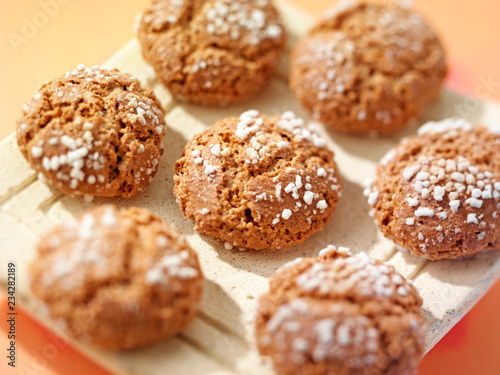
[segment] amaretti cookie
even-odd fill
[[[339,173],[331,152],[318,131],[289,111],[280,116],[265,116],[253,109],[237,117],[223,119],[194,137],[187,145],[182,156],[175,164],[174,193],[184,215],[195,221],[197,231],[210,235],[224,242],[228,250],[234,246],[254,250],[283,248],[299,243],[325,226],[332,216],[342,189]]]
[[[350,1],[328,11],[311,31],[293,49],[291,59],[290,86],[294,94],[302,104],[314,117],[337,131],[347,133],[389,133],[401,128],[413,117],[418,116],[424,107],[439,95],[442,83],[447,71],[444,51],[439,39],[421,15],[393,2],[388,5]]]
[[[69,335],[106,349],[121,350],[139,347],[173,335],[181,331],[194,319],[202,295],[203,277],[196,255],[179,232],[144,209],[130,208],[118,212],[113,206],[102,206],[77,218],[68,221],[55,228],[41,239],[37,246],[38,254],[30,266],[31,288],[36,297],[45,303],[51,316]]]
[[[158,80],[166,86],[176,99],[198,104],[222,106],[241,101],[253,96],[267,84],[274,72],[285,44],[285,31],[278,13],[270,0],[210,0],[206,1],[194,0],[153,0],[142,16],[138,30],[138,37],[141,43],[143,56],[155,69]]]
[[[494,250],[500,248],[500,136],[481,126],[474,127],[465,120],[455,119],[448,119],[440,122],[429,122],[421,128],[418,135],[404,140],[386,155],[378,166],[375,179],[367,191],[374,218],[383,234],[415,255],[433,260],[445,258],[451,259],[469,256],[484,250]]]
[[[348,249],[330,246],[320,252],[319,258],[299,258],[281,268],[271,280],[269,292],[260,298],[256,320],[256,340],[259,352],[270,357],[279,373],[285,375],[299,374],[310,375],[394,375],[409,374],[414,370],[424,351],[426,331],[425,320],[420,310],[422,302],[416,289],[390,265],[371,259],[364,253],[354,256],[349,255]]]
[[[39,172],[39,177],[64,193],[73,196],[90,195],[110,197],[114,196],[131,197],[149,185],[156,173],[163,150],[162,139],[166,131],[163,110],[151,90],[142,88],[138,80],[115,69],[87,68],[80,64],[74,71],[68,72],[60,78],[47,82],[40,87],[37,93],[24,104],[22,116],[17,123],[17,139],[20,150],[35,171]]]

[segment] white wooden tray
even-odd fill
[[[107,352],[73,341],[77,348],[93,358],[106,368],[118,374],[273,374],[272,365],[257,354],[253,340],[253,323],[258,297],[268,288],[268,280],[280,265],[299,256],[316,256],[319,250],[330,243],[350,247],[354,253],[366,251],[370,256],[390,262],[405,276],[413,281],[424,300],[423,310],[428,324],[427,350],[431,349],[489,288],[500,275],[500,251],[480,254],[469,260],[429,262],[396,250],[393,244],[381,236],[369,214],[369,207],[362,193],[364,180],[374,174],[376,162],[402,137],[416,132],[416,126],[428,120],[436,120],[474,108],[465,114],[473,122],[500,122],[500,106],[493,103],[480,102],[443,89],[441,99],[412,126],[390,138],[370,139],[341,135],[325,130],[329,145],[334,151],[345,183],[344,195],[333,218],[327,227],[300,245],[279,251],[262,251],[255,253],[225,250],[223,244],[194,232],[194,223],[182,216],[173,196],[173,166],[190,138],[222,117],[239,114],[248,109],[257,109],[263,113],[278,114],[290,109],[304,118],[309,118],[288,90],[287,81],[288,57],[284,57],[277,76],[265,90],[251,101],[226,108],[209,108],[179,103],[156,81],[153,69],[142,60],[138,41],[132,40],[105,64],[135,75],[144,84],[153,88],[167,113],[168,132],[164,140],[165,150],[157,176],[149,189],[130,199],[97,199],[89,203],[62,195],[38,180],[18,149],[14,133],[0,143],[0,260],[3,265],[12,260],[16,262],[18,275],[18,298],[25,308],[53,330],[58,330],[44,314],[44,309],[30,293],[27,266],[34,253],[34,244],[39,236],[60,221],[104,203],[146,207],[181,230],[198,253],[206,279],[206,288],[199,316],[187,331],[178,336],[141,349],[122,353]],[[283,3],[278,3],[289,31],[289,46],[312,25],[313,20],[302,11]],[[1,273],[1,283],[5,285],[5,274]]]

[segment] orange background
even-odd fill
[[[146,6],[149,0],[24,0],[20,1],[0,0],[0,115],[0,140],[15,130],[15,121],[25,100],[45,81],[59,76],[81,63],[89,66],[103,62],[133,36],[132,26],[136,15]],[[446,85],[460,92],[500,101],[500,0],[459,1],[449,0],[417,0],[414,6],[426,16],[442,38],[448,53],[450,70]],[[418,375],[500,375],[500,281],[471,311],[423,360]],[[17,366],[15,371],[6,365],[7,333],[5,296],[0,295],[0,374],[87,374],[104,375],[108,373],[60,341],[22,311],[17,319]],[[312,14],[317,14],[336,2],[316,0],[288,0]],[[6,265],[0,265],[0,272],[5,272]],[[47,9],[46,4],[54,5]]]

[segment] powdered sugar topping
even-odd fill
[[[327,360],[346,360],[351,350],[355,346],[359,355],[356,362],[352,367],[362,367],[376,363],[376,354],[380,349],[378,330],[371,326],[370,320],[363,316],[347,316],[342,310],[342,304],[332,303],[327,317],[313,309],[305,299],[296,298],[285,304],[281,305],[267,324],[268,331],[273,335],[275,344],[280,348],[280,352],[293,352],[293,361],[299,364],[304,362],[307,357],[312,357],[315,363]],[[290,333],[295,333],[302,328],[303,337],[296,337],[291,340],[289,338]],[[303,322],[304,326],[298,322]]]
[[[378,355],[381,351],[381,335],[377,324],[368,316],[349,310],[346,305],[356,304],[356,295],[365,302],[365,297],[388,300],[408,297],[413,290],[409,283],[388,264],[379,264],[363,253],[356,256],[349,256],[346,248],[337,248],[331,245],[320,252],[323,259],[311,263],[311,259],[298,258],[284,265],[278,272],[287,271],[290,267],[304,269],[296,266],[304,262],[306,269],[295,278],[299,297],[294,297],[278,306],[266,324],[266,329],[260,339],[260,344],[266,346],[272,343],[273,347],[279,354],[291,353],[290,360],[298,364],[312,360],[316,363],[327,361],[337,361],[345,363],[348,368],[366,370],[366,366],[375,365]],[[422,344],[425,339],[425,326],[420,322],[412,318],[409,334]],[[351,356],[355,349],[355,359]],[[345,302],[342,297],[347,297]]]
[[[472,124],[466,120],[461,118],[449,118],[437,122],[431,121],[426,123],[418,129],[418,135],[427,134],[432,134],[445,133],[458,130],[468,131],[472,130]]]
[[[278,122],[278,126],[282,128],[295,135],[295,138],[299,141],[305,140],[311,142],[317,147],[326,147],[326,141],[321,135],[317,128],[312,125],[306,125],[303,119],[296,117],[294,113],[289,110],[282,115],[282,119]]]
[[[216,35],[227,35],[234,40],[242,40],[252,45],[256,45],[266,39],[275,39],[280,37],[283,32],[281,25],[273,22],[269,19],[266,13],[266,9],[270,5],[267,0],[252,1],[244,0],[216,0],[206,12],[205,16],[206,22],[206,30],[209,34]]]
[[[310,269],[298,276],[297,281],[297,285],[307,292],[316,291],[317,293],[326,295],[333,294],[343,295],[346,293],[357,293],[364,296],[391,297],[396,294],[397,289],[401,286],[390,281],[389,276],[392,266],[378,265],[363,252],[357,255],[346,258],[342,257],[335,258],[331,263],[325,262],[319,262],[314,264]]]
[[[154,264],[147,272],[145,275],[145,279],[147,283],[152,284],[168,285],[169,278],[188,279],[192,279],[198,275],[198,271],[189,264],[189,253],[184,250],[179,253],[165,255],[157,261]]]
[[[64,252],[60,251],[55,252],[49,268],[42,278],[42,282],[49,287],[57,284],[61,288],[69,290],[78,286],[85,282],[86,278],[85,269],[92,269],[97,273],[105,273],[108,266],[109,258],[111,250],[103,240],[109,230],[113,230],[117,222],[115,211],[108,206],[98,218],[92,213],[87,213],[79,218],[74,218],[64,223],[61,231],[51,237],[48,246],[55,249],[64,246]]]
[[[100,132],[100,126],[96,126],[94,119],[87,119],[76,114],[71,123],[79,130],[77,134],[65,134],[64,130],[48,127],[44,139],[35,141],[31,148],[31,155],[39,161],[47,179],[57,180],[75,190],[84,182],[91,185],[108,183],[106,168],[108,161],[104,154],[96,150],[103,147]],[[130,124],[137,123],[161,135],[165,132],[162,111],[151,98],[123,90],[123,97],[118,100],[123,117],[123,122],[126,117]],[[119,79],[117,72],[109,69],[103,69],[96,66],[88,68],[81,64],[74,71],[65,73],[64,78],[78,79],[92,83],[102,84],[112,80]],[[135,175],[135,182],[139,183],[144,180],[151,181],[156,159],[150,158],[143,167],[138,169]],[[78,83],[74,83],[68,86],[69,93],[78,93]],[[140,143],[138,152],[144,151],[144,146]],[[106,114],[100,110],[99,115],[106,118]],[[60,91],[58,98],[64,93]]]

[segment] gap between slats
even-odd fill
[[[0,206],[1,206],[7,202],[12,198],[28,187],[32,184],[37,180],[37,174],[35,173],[32,175],[27,179],[17,185],[14,186],[8,189],[6,193],[2,196],[0,198]]]

